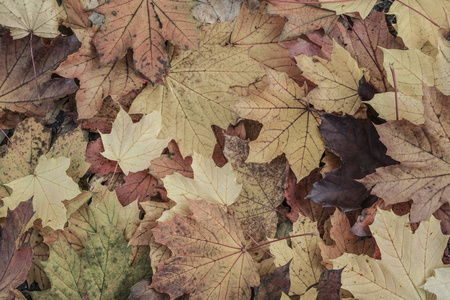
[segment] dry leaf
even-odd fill
[[[321,4],[323,8],[330,10],[335,10],[338,15],[351,13],[352,12],[358,12],[363,20],[367,17],[374,6],[378,0],[356,0],[348,2],[331,3],[327,0],[318,0],[325,3]]]
[[[438,268],[434,270],[434,276],[428,277],[426,283],[421,287],[426,290],[435,294],[436,294],[438,300],[442,300],[450,298],[450,281],[448,280],[450,277],[450,267],[446,266],[448,267],[442,268]]]

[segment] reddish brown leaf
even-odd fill
[[[102,142],[100,138],[98,140],[92,141],[87,145],[86,154],[86,161],[90,163],[91,165],[88,171],[94,173],[99,177],[101,177],[114,172],[115,167],[116,169],[117,162],[111,161],[107,159],[100,153],[105,151],[104,150]],[[118,165],[116,172],[123,172]]]
[[[259,300],[268,299],[280,299],[282,293],[288,294],[290,289],[290,279],[289,268],[291,261],[285,265],[277,268],[271,273],[267,275],[262,279],[260,284],[255,290],[255,299]]]
[[[441,220],[441,229],[443,234],[448,235],[450,234],[450,204],[448,203],[446,203],[440,207],[433,215],[438,219]]]
[[[28,112],[32,114],[43,114],[43,109],[52,104],[52,100],[58,99],[76,91],[77,87],[73,79],[51,78],[51,74],[61,62],[78,49],[80,45],[75,36],[65,37],[57,37],[48,45],[44,45],[40,38],[33,36],[32,41],[33,56],[36,68],[36,80],[34,74],[33,65],[31,61],[30,44],[30,39],[25,38],[13,41],[9,34],[4,34],[0,41],[0,51],[2,59],[0,61],[0,108],[7,109],[18,112]]]
[[[235,126],[230,125],[226,131],[224,132],[220,127],[214,126],[213,127],[214,132],[217,140],[217,143],[214,149],[213,155],[212,157],[217,166],[222,167],[228,162],[227,158],[223,155],[223,150],[225,146],[225,140],[224,133],[230,136],[237,136],[244,140],[246,139],[246,134],[244,122],[240,122]]]
[[[86,29],[92,26],[92,22],[89,20],[89,16],[88,9],[83,6],[82,2],[88,2],[76,0],[64,0],[64,4],[65,8],[68,18],[63,24],[66,26],[73,28],[82,28]]]
[[[28,200],[19,204],[16,209],[12,211],[8,209],[5,226],[1,231],[0,248],[0,299],[10,299],[10,288],[15,288],[26,280],[32,261],[32,251],[29,244],[20,245],[22,246],[18,249],[16,247],[16,241],[34,214],[33,210],[32,201]]]
[[[198,45],[199,32],[197,28],[200,24],[195,21],[190,11],[193,5],[193,1],[187,0],[132,0],[125,2],[118,0],[112,0],[95,9],[95,11],[105,16],[105,22],[93,42],[100,55],[100,65],[103,66],[116,61],[124,56],[128,49],[132,48],[134,61],[136,68],[153,82],[162,77],[169,64],[168,56],[166,52],[165,41],[169,40],[182,49],[195,49]]]
[[[191,167],[192,161],[192,157],[189,156],[185,158],[183,158],[179,150],[177,143],[173,140],[168,144],[167,150],[158,158],[152,160],[150,166],[149,170],[151,174],[157,178],[163,178],[176,172],[186,177],[193,178],[193,171]]]
[[[343,269],[338,270],[324,270],[321,275],[317,287],[318,294],[317,296],[317,300],[341,300],[340,294],[341,282],[341,274]]]
[[[158,193],[166,195],[166,191],[164,190],[163,183],[151,175],[149,174],[147,170],[145,170],[135,173],[131,173],[128,175],[123,177],[123,183],[116,188],[116,193],[119,201],[124,207],[137,199],[140,202],[148,201],[153,197],[155,197]]]

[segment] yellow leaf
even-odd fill
[[[359,81],[364,74],[368,82],[367,73],[363,69],[359,69],[357,62],[349,55],[351,54],[333,40],[333,49],[330,62],[324,59],[316,56],[312,57],[301,55],[295,57],[298,63],[299,68],[304,72],[303,75],[319,86],[309,93],[306,97],[318,110],[324,110],[328,112],[341,112],[349,114],[353,114],[359,109],[361,102],[358,93]]]
[[[397,93],[398,107],[398,113],[399,119],[405,119],[410,121],[415,124],[423,124],[424,120],[423,116],[424,108],[421,99],[409,96],[399,92]],[[388,92],[386,93],[381,93],[375,94],[373,99],[366,103],[370,104],[379,114],[380,117],[386,120],[396,120],[395,92]]]
[[[321,4],[323,8],[336,11],[338,15],[351,13],[354,12],[359,12],[362,19],[366,18],[378,0],[356,0],[348,2],[336,1],[338,3],[332,3],[328,0],[320,0],[320,2],[327,2],[322,4]]]
[[[284,152],[296,176],[300,180],[309,174],[318,164],[325,148],[325,144],[318,129],[320,118],[317,112],[311,109],[308,102],[301,99],[305,96],[304,89],[300,87],[284,73],[280,73],[267,68],[268,87],[262,92],[257,91],[246,98],[237,102],[233,107],[241,117],[260,121],[264,125],[256,141],[250,142],[250,151],[246,162],[269,162]]]
[[[167,192],[168,197],[178,203],[169,211],[165,211],[160,221],[167,220],[172,213],[183,214],[191,214],[186,199],[198,200],[203,199],[221,204],[223,206],[229,206],[233,204],[241,191],[242,185],[236,183],[237,177],[236,172],[232,169],[231,164],[227,164],[221,168],[216,166],[212,158],[208,158],[194,152],[193,159],[192,168],[194,172],[194,179],[185,177],[178,173],[169,175],[162,179]]]
[[[133,104],[132,112],[138,112],[134,107],[146,108],[139,113],[148,113],[157,107],[161,107],[163,128],[159,137],[169,137],[175,139],[183,157],[195,152],[207,156],[212,155],[216,140],[210,125],[216,125],[222,128],[227,128],[230,123],[234,123],[237,117],[231,107],[239,98],[230,90],[230,86],[246,86],[264,76],[265,72],[258,62],[249,57],[247,48],[239,48],[225,47],[215,44],[201,44],[199,51],[177,51],[171,61],[171,67],[164,79],[164,88],[147,86],[144,91],[146,97],[138,97]]]
[[[66,209],[61,201],[71,199],[80,194],[80,190],[78,186],[66,173],[70,165],[70,159],[63,157],[47,159],[48,158],[44,155],[39,158],[37,166],[35,168],[34,174],[16,180],[6,185],[14,191],[10,197],[3,198],[5,205],[0,210],[0,216],[7,208],[15,209],[19,203],[33,197],[33,207],[36,212],[34,218],[41,218],[43,227],[49,226],[55,229],[63,229],[66,220]]]
[[[420,50],[428,40],[435,48],[438,44],[438,32],[439,28],[446,24],[447,18],[450,14],[450,3],[445,0],[403,0],[403,4],[395,1],[390,8],[389,13],[396,15],[398,27],[397,31],[406,46],[410,49],[416,49]],[[439,26],[438,27],[424,17],[429,18]],[[418,10],[421,14],[417,13]]]
[[[46,38],[54,38],[60,34],[58,30],[59,20],[66,17],[63,6],[58,6],[57,1],[39,0],[0,0],[0,24],[11,28],[11,34],[14,39],[19,39],[24,37],[31,33],[38,36]]]
[[[144,115],[142,119],[137,123],[133,124],[130,116],[121,108],[112,127],[111,134],[101,134],[103,144],[105,151],[101,154],[108,159],[117,161],[126,176],[130,172],[137,172],[148,168],[152,159],[159,157],[162,151],[167,145],[170,139],[156,139],[161,129],[161,117],[160,113],[156,111],[148,115]]]
[[[374,223],[370,227],[373,235],[381,252],[381,261],[364,255],[359,256],[347,253],[333,261],[334,269],[344,268],[342,275],[342,288],[349,290],[358,299],[434,299],[433,295],[419,287],[425,283],[425,279],[430,276],[435,268],[443,266],[442,260],[442,254],[447,244],[448,238],[441,233],[439,221],[432,216],[429,221],[423,221],[413,235],[411,231],[408,214],[400,217],[389,211],[378,210]]]
[[[449,32],[440,28],[439,44],[438,49],[438,53],[433,64],[433,68],[436,87],[442,92],[446,95],[450,95],[450,43],[446,37],[449,33]]]
[[[281,241],[270,244],[270,252],[274,255],[275,259],[274,264],[278,267],[286,264],[292,259],[289,271],[291,281],[290,294],[295,294],[300,295],[304,294],[310,286],[317,283],[323,270],[321,263],[321,259],[319,245],[320,238],[317,228],[317,223],[312,221],[308,218],[300,215],[298,220],[293,225],[293,230],[290,236],[294,235],[308,233],[315,233],[315,236],[308,236],[296,237],[291,239],[292,248],[288,246],[286,240]]]
[[[387,155],[400,162],[400,164],[377,169],[375,173],[369,175],[358,181],[364,184],[368,189],[373,187],[372,193],[384,199],[386,203],[391,204],[406,202],[411,199],[414,201],[411,208],[411,221],[416,222],[427,219],[443,204],[450,201],[450,141],[449,137],[450,131],[450,106],[448,105],[450,96],[445,96],[434,88],[425,88],[426,94],[423,99],[425,110],[425,126],[417,126],[405,120],[392,121],[376,127],[380,139],[387,148]]]
[[[424,289],[437,295],[437,300],[444,300],[450,298],[450,280],[449,282],[450,274],[450,267],[446,267],[440,268],[435,269],[434,272],[435,276],[427,278],[427,282],[421,287]]]

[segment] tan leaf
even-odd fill
[[[163,154],[159,157],[152,160],[150,165],[149,172],[154,176],[158,178],[163,178],[176,172],[186,177],[193,178],[193,171],[191,166],[192,162],[192,157],[183,158],[175,141],[172,140],[168,145],[168,154]]]
[[[450,277],[450,267],[446,266],[448,267],[442,268],[438,268],[434,270],[434,276],[428,277],[426,283],[422,287],[424,289],[437,295],[438,300],[442,299],[442,300],[450,298],[450,281],[448,280]]]
[[[203,23],[210,24],[217,22],[225,22],[229,21],[233,19],[238,15],[242,5],[242,0],[209,0],[206,2],[199,2],[192,10],[193,17]]]
[[[112,130],[110,134],[101,134],[103,144],[105,151],[101,153],[106,158],[117,161],[126,176],[130,172],[136,172],[141,171],[149,167],[151,160],[159,156],[170,140],[171,139],[158,139],[157,137],[161,129],[161,117],[160,113],[156,111],[143,117],[138,123],[133,123],[129,115],[121,108],[113,124]]]
[[[302,99],[305,95],[304,89],[300,87],[291,79],[286,74],[267,69],[268,87],[262,92],[257,92],[237,102],[233,107],[241,117],[260,121],[264,125],[256,141],[249,142],[250,152],[246,161],[262,163],[271,161],[284,152],[298,180],[300,180],[309,174],[318,164],[325,148],[325,144],[319,132],[320,118],[317,112],[310,108],[308,102]]]
[[[406,95],[402,93],[398,92],[397,94],[398,108],[398,118],[408,120],[415,124],[423,124],[424,120],[423,116],[424,112],[424,108],[421,100],[417,98]],[[395,92],[388,92],[384,93],[375,94],[373,99],[366,103],[371,105],[379,114],[380,117],[386,120],[396,120],[396,107]]]
[[[413,200],[411,211],[411,221],[416,222],[427,219],[443,204],[450,201],[450,151],[450,129],[448,124],[450,119],[449,97],[432,88],[423,99],[425,110],[425,126],[417,126],[405,120],[392,121],[376,127],[382,141],[388,149],[386,153],[401,164],[377,169],[376,173],[371,174],[360,180],[367,188],[373,187],[372,193],[384,199],[387,204],[393,204]]]
[[[251,299],[251,287],[259,285],[259,276],[251,256],[245,249],[245,240],[237,220],[232,216],[226,213],[220,205],[204,200],[188,200],[190,210],[194,213],[193,217],[177,215],[169,221],[159,223],[157,227],[152,230],[157,242],[167,245],[173,253],[172,258],[158,265],[158,271],[153,275],[151,287],[158,291],[168,293],[173,299],[185,293],[189,293],[191,299]]]
[[[342,288],[349,290],[356,298],[377,299],[432,299],[435,298],[419,286],[425,284],[425,279],[430,276],[435,268],[442,267],[442,253],[447,244],[448,238],[441,233],[439,222],[433,217],[428,221],[423,221],[413,235],[410,227],[408,215],[398,217],[393,212],[378,210],[374,222],[370,227],[373,235],[381,252],[381,260],[377,260],[367,256],[346,253],[333,261],[333,267],[337,269],[344,268],[342,275]]]
[[[20,39],[31,33],[38,36],[46,38],[54,38],[60,34],[58,30],[59,21],[66,17],[63,6],[58,6],[57,1],[37,0],[19,0],[15,1],[7,0],[0,0],[0,24],[11,28],[11,35],[16,39]]]
[[[36,212],[34,218],[41,218],[43,227],[49,226],[55,229],[63,229],[64,225],[67,220],[66,215],[66,209],[61,201],[71,199],[80,194],[80,190],[78,186],[66,173],[70,165],[70,159],[63,157],[49,159],[43,154],[39,159],[33,174],[10,182],[7,186],[14,190],[10,196],[3,199],[5,205],[0,210],[1,216],[7,208],[11,209],[15,209],[20,202],[33,197],[33,207]]]
[[[300,234],[311,233],[317,234],[314,236],[307,236],[295,237],[291,239],[292,247],[289,247],[285,240],[270,244],[270,252],[276,257],[274,262],[277,267],[287,264],[292,259],[289,270],[291,282],[290,294],[303,295],[311,285],[317,283],[324,267],[320,264],[321,260],[319,245],[320,240],[316,222],[312,221],[308,218],[300,215],[298,220],[293,225],[293,229],[291,236]]]
[[[341,112],[349,114],[353,114],[359,109],[361,102],[358,94],[359,80],[364,76],[369,75],[359,68],[357,62],[352,58],[348,52],[334,41],[330,62],[317,56],[311,57],[300,55],[295,57],[298,63],[299,68],[304,72],[303,75],[319,86],[308,93],[306,97],[314,106],[317,110],[324,110],[328,112]]]
[[[338,15],[351,13],[352,12],[358,12],[363,20],[367,17],[374,6],[378,0],[356,0],[348,2],[330,3],[330,0],[318,0],[325,3],[321,4],[323,8],[336,11]]]
[[[336,244],[331,246],[320,243],[319,245],[323,259],[322,264],[328,269],[332,269],[333,264],[330,260],[340,256],[345,253],[351,253],[359,255],[361,254],[365,254],[372,257],[374,250],[374,246],[371,239],[358,240],[360,238],[350,232],[351,229],[349,221],[345,214],[340,211],[337,208],[335,212],[331,217],[332,228],[330,231],[330,235]]]
[[[284,201],[285,173],[286,175],[285,159],[281,157],[275,159],[270,163],[261,164],[259,163],[245,163],[248,156],[249,150],[248,141],[241,140],[239,137],[232,137],[225,135],[225,146],[224,153],[229,162],[238,174],[238,183],[242,184],[242,190],[237,200],[230,208],[233,211],[245,230],[257,241],[263,241],[267,237],[273,237],[276,232],[276,226],[278,218],[276,208]]]

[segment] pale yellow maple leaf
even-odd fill
[[[198,200],[203,199],[220,204],[227,207],[233,204],[241,192],[242,185],[236,183],[237,177],[236,172],[232,169],[231,164],[227,164],[221,168],[216,165],[212,158],[205,157],[194,152],[193,159],[192,168],[194,172],[194,179],[185,177],[178,173],[166,176],[163,180],[167,193],[168,197],[177,203],[170,211],[166,211],[159,220],[160,221],[169,219],[172,213],[185,214],[191,214],[186,199]]]
[[[350,53],[333,40],[333,48],[330,62],[324,59],[316,56],[312,57],[305,55],[300,55],[295,57],[298,63],[299,68],[303,71],[304,76],[319,86],[308,93],[306,97],[316,109],[330,112],[341,112],[349,114],[353,114],[359,109],[361,102],[358,93],[359,81],[364,75],[368,82],[368,72],[359,68],[356,60],[351,57]]]
[[[43,154],[39,159],[37,166],[35,167],[34,174],[20,178],[5,185],[13,190],[12,195],[3,199],[5,206],[0,208],[0,215],[6,212],[7,208],[11,209],[15,209],[20,202],[25,201],[33,197],[33,208],[36,212],[34,218],[38,218],[42,219],[42,226],[49,226],[55,229],[62,229],[67,220],[66,215],[66,209],[62,201],[71,199],[80,194],[80,190],[78,186],[66,173],[70,165],[70,159],[65,157],[53,158],[49,159]]]
[[[440,29],[439,32],[439,36],[438,53],[433,63],[433,67],[435,83],[436,87],[442,92],[446,95],[450,95],[450,41],[446,40],[449,33],[448,30]]]
[[[153,110],[161,110],[163,126],[160,137],[169,137],[175,139],[183,157],[190,155],[195,152],[207,156],[212,154],[216,143],[216,139],[210,125],[216,125],[222,128],[227,128],[229,124],[236,122],[237,116],[230,106],[240,98],[229,88],[233,86],[246,86],[258,80],[266,74],[263,67],[248,55],[248,49],[242,48],[225,47],[214,43],[222,39],[203,40],[198,51],[176,51],[171,61],[171,67],[164,79],[164,87],[157,87],[148,86],[143,90],[143,96],[136,98],[131,109],[132,113],[138,111],[133,107],[138,106],[142,109],[139,113],[149,113]],[[207,31],[222,27],[212,26],[204,30],[203,36],[213,36]]]
[[[335,1],[338,3],[333,3],[328,0],[318,0],[321,2],[325,2],[321,4],[323,8],[335,11],[338,15],[351,13],[354,12],[358,12],[363,20],[368,16],[375,4],[376,4],[377,0],[356,0],[347,2],[339,1]]]
[[[415,124],[423,124],[424,120],[423,116],[424,112],[424,108],[421,99],[414,97],[409,96],[399,92],[397,93],[398,109],[398,115],[399,119],[405,119],[410,121]],[[376,110],[380,117],[386,120],[396,120],[396,113],[395,92],[387,92],[385,93],[379,93],[374,95],[374,98],[367,102],[371,106]]]
[[[389,13],[396,15],[397,21],[397,31],[406,46],[410,49],[416,49],[420,50],[428,40],[434,47],[438,46],[439,33],[438,35],[439,27],[443,27],[447,21],[447,17],[450,16],[450,2],[443,0],[402,0],[403,3],[395,2],[395,0],[390,8]]]
[[[450,299],[450,267],[446,266],[448,267],[438,268],[434,270],[434,276],[428,277],[426,283],[422,287],[424,289],[437,295],[437,300],[441,300]]]
[[[121,108],[112,126],[111,134],[101,134],[102,141],[105,151],[101,153],[104,157],[117,162],[126,176],[130,172],[137,172],[148,168],[152,159],[159,157],[162,151],[170,141],[170,138],[158,139],[157,137],[161,129],[161,115],[157,110],[148,115],[144,115],[138,123],[133,123],[131,117]]]
[[[286,264],[292,259],[289,269],[291,284],[289,294],[303,295],[310,286],[317,283],[323,270],[321,263],[321,258],[319,244],[320,240],[317,228],[317,222],[313,222],[308,218],[300,215],[298,220],[293,225],[293,230],[290,236],[299,234],[312,233],[317,234],[313,236],[306,236],[296,237],[291,239],[292,249],[285,240],[270,244],[270,252],[274,255],[275,259],[274,263],[278,267]]]
[[[441,233],[440,222],[432,216],[430,220],[421,222],[419,227],[413,235],[410,226],[408,214],[400,217],[389,211],[378,210],[374,222],[370,227],[381,253],[381,261],[364,255],[359,256],[346,253],[333,261],[334,269],[344,268],[342,275],[342,288],[349,290],[356,298],[363,299],[435,299],[434,295],[421,288],[427,277],[431,276],[434,269],[444,266],[442,262],[442,255],[449,238]]]
[[[269,162],[284,152],[298,180],[308,175],[318,164],[325,148],[325,144],[318,129],[320,118],[317,112],[309,107],[309,103],[302,99],[305,95],[304,89],[300,87],[286,74],[267,69],[267,75],[268,87],[262,92],[257,91],[233,105],[233,109],[243,118],[256,120],[262,123],[263,127],[258,137],[255,141],[250,142],[250,151],[246,162]]]
[[[0,24],[10,28],[12,37],[15,39],[19,39],[24,37],[31,33],[38,36],[46,38],[53,38],[59,35],[58,26],[60,20],[66,18],[63,5],[59,6],[56,1],[40,0],[0,0]]]

